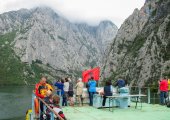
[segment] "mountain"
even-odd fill
[[[57,79],[63,77],[70,76],[74,77],[77,76],[81,77],[81,71],[90,67],[101,66],[103,62],[103,57],[106,53],[107,46],[109,45],[114,38],[117,32],[118,28],[112,22],[108,21],[102,21],[96,26],[90,26],[84,23],[71,23],[66,19],[60,16],[55,12],[51,9],[47,7],[40,7],[29,10],[23,9],[16,11],[7,12],[0,15],[0,65],[2,69],[0,71],[0,78],[1,84],[30,84],[35,83],[35,79],[39,79],[41,75],[47,75],[51,79]]]
[[[109,48],[108,54],[107,54],[103,68],[104,68],[103,73],[104,77],[106,76],[110,76],[110,79],[115,80],[121,77],[129,81],[130,84],[139,86],[150,85],[157,85],[157,81],[163,76],[167,76],[170,77],[170,20],[170,0],[146,0],[145,4],[140,10],[136,9],[134,10],[133,14],[128,17],[124,22],[118,31],[116,36]]]

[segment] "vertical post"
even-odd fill
[[[139,92],[139,96],[141,93],[141,87],[138,87]],[[141,98],[140,95],[138,100],[141,101]]]
[[[139,94],[141,94],[141,87],[139,87],[138,90],[139,90]]]
[[[150,87],[148,87],[148,104],[150,104]]]
[[[156,102],[155,101],[156,97],[155,96],[155,92],[154,95],[154,105]]]
[[[32,118],[31,119],[33,120],[33,116],[35,116],[34,104],[34,100],[35,96],[33,92],[32,94]]]

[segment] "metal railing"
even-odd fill
[[[159,104],[160,99],[159,92],[156,91],[159,91],[159,87],[158,89],[154,89],[154,91],[152,88],[152,91],[150,87],[144,87],[132,86],[128,89],[130,89],[130,93],[133,94],[143,94],[147,95],[147,99],[146,99],[143,101],[149,104]]]
[[[55,120],[55,116],[54,118],[55,115],[58,119],[59,117],[59,120],[65,120],[55,111],[42,99],[36,96],[35,95],[33,92],[32,97],[32,114],[30,115],[30,119],[33,120],[39,120],[41,116],[39,115],[43,114],[41,112],[45,113],[45,109],[46,111],[47,109],[51,112],[49,112],[50,118],[50,120]],[[38,117],[35,113],[35,106],[34,101],[37,97],[39,101],[39,109],[38,107],[39,111]],[[43,111],[40,110],[40,100],[43,104]]]
[[[150,98],[151,100],[151,94],[150,87],[141,87],[135,86],[131,86],[130,88],[129,86],[130,92],[130,94],[143,94],[147,95],[147,102],[146,101],[146,100],[144,101],[149,104],[151,103]]]

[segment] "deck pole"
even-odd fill
[[[147,91],[148,89],[148,104],[150,104],[150,87],[148,87]]]

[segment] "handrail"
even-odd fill
[[[129,86],[130,88],[134,88],[132,87],[137,88],[148,88],[150,87],[146,87],[134,86]]]
[[[47,106],[47,108],[57,116],[60,120],[64,120],[61,116],[48,105],[45,101],[38,97],[37,97],[42,103],[43,101],[43,104]]]

